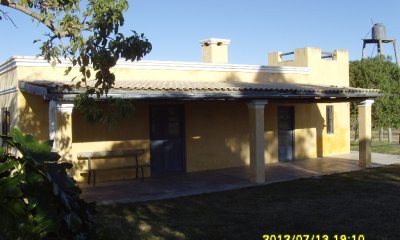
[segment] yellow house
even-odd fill
[[[63,159],[74,164],[73,174],[82,181],[81,173],[87,168],[87,161],[77,159],[78,152],[119,150],[140,148],[145,150],[144,158],[151,166],[146,172],[146,176],[181,173],[242,166],[250,166],[250,180],[261,183],[265,181],[265,171],[270,163],[281,161],[294,161],[305,158],[314,158],[350,152],[349,102],[359,102],[360,118],[360,166],[370,165],[370,154],[369,143],[371,127],[371,107],[374,98],[379,95],[378,90],[349,88],[349,65],[348,52],[342,50],[326,53],[317,48],[299,48],[290,53],[273,52],[268,55],[269,66],[228,64],[229,40],[210,38],[202,42],[202,63],[153,61],[119,62],[113,70],[117,80],[114,88],[110,90],[110,96],[134,101],[135,112],[113,128],[87,123],[73,105],[74,96],[84,90],[75,87],[71,79],[80,73],[75,69],[65,77],[64,70],[72,64],[66,61],[52,68],[44,59],[29,57],[14,57],[0,65],[0,102],[2,110],[3,134],[7,129],[7,125],[16,126],[42,140],[51,139],[55,141],[54,148],[62,155]],[[122,170],[102,175],[103,180],[132,177],[131,170]],[[113,162],[106,160],[95,161],[97,165],[122,164],[128,159],[120,159]],[[282,60],[290,55],[291,60]]]

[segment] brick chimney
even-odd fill
[[[202,62],[205,63],[212,63],[227,64],[228,62],[228,45],[230,44],[230,40],[228,39],[208,38],[210,39],[203,40],[200,42],[202,47]]]

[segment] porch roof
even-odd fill
[[[347,87],[319,85],[291,83],[271,82],[256,83],[252,82],[235,82],[231,81],[227,82],[197,81],[165,81],[143,80],[117,80],[114,87],[109,90],[108,96],[117,97],[127,99],[179,99],[183,100],[188,99],[258,99],[262,98],[267,99],[335,99],[341,101],[345,101],[378,97],[382,93],[377,89],[367,89]],[[78,88],[70,81],[30,80],[21,80],[18,87],[23,91],[43,96],[46,99],[62,99],[66,100],[73,99],[76,95],[85,91],[85,88]],[[94,85],[94,81],[90,81],[88,85]]]

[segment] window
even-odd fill
[[[333,134],[334,132],[334,109],[333,105],[330,105],[326,106],[326,123],[327,121],[326,128],[327,134]]]
[[[1,130],[2,130],[1,135],[4,136],[8,136],[10,131],[10,113],[9,108],[5,107],[7,108],[1,108],[1,121],[2,125]],[[7,146],[5,144],[5,142],[2,138],[1,141],[1,146],[3,147]]]
[[[1,134],[6,136],[9,135],[10,129],[10,113],[9,108],[6,107],[1,109],[1,114],[2,130]]]

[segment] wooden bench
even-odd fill
[[[150,167],[150,164],[139,164],[139,156],[143,155],[144,151],[143,149],[133,149],[131,150],[119,150],[111,151],[89,152],[81,152],[77,154],[77,159],[83,159],[88,160],[88,184],[90,184],[92,174],[93,176],[93,186],[95,186],[96,178],[96,171],[103,171],[123,169],[132,168],[136,169],[136,179],[138,179],[138,173],[140,168],[141,174],[141,180],[144,181],[144,167]],[[114,167],[107,167],[107,166],[100,168],[92,168],[92,160],[98,159],[117,158],[122,158],[124,157],[133,157],[134,159],[133,164],[126,165]]]

